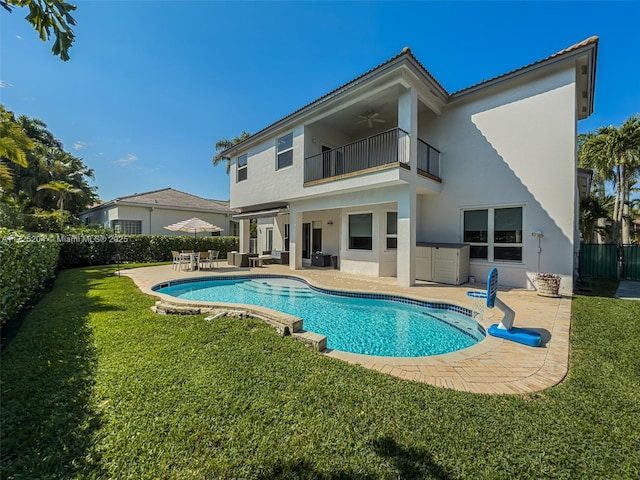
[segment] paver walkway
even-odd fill
[[[627,300],[636,300],[640,301],[640,281],[634,281],[624,280],[620,282],[618,288],[615,295],[616,298]]]
[[[571,297],[551,298],[537,296],[535,292],[517,289],[499,289],[499,297],[516,312],[515,326],[541,331],[543,346],[535,348],[488,336],[479,344],[457,352],[430,357],[400,358],[368,356],[328,350],[325,355],[406,379],[463,391],[491,394],[519,394],[539,391],[557,384],[564,379],[568,371]],[[288,266],[276,265],[252,268],[229,267],[224,261],[219,268],[203,271],[177,271],[170,265],[124,270],[122,274],[131,277],[144,292],[157,297],[163,296],[151,290],[152,285],[173,279],[254,273],[298,276],[316,286],[331,289],[397,294],[423,300],[440,301],[471,308],[466,292],[471,289],[484,289],[484,284],[452,286],[420,281],[413,287],[396,286],[396,279],[387,277],[380,278],[351,275],[336,270],[318,269],[291,270]],[[500,312],[494,310],[485,310],[481,323],[485,329],[498,321]]]

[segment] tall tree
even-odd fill
[[[75,20],[71,14],[77,7],[62,0],[0,0],[0,5],[11,14],[14,7],[28,7],[29,13],[25,18],[33,27],[37,31],[39,36],[42,41],[48,41],[53,33],[55,36],[55,41],[52,47],[52,51],[53,55],[58,56],[64,61],[69,60],[68,50],[73,44],[75,37],[71,26],[75,24]]]
[[[60,210],[60,214],[64,212],[64,202],[69,196],[78,194],[83,192],[82,190],[73,186],[70,183],[58,181],[53,181],[46,184],[41,185],[37,187],[37,190],[50,190],[55,192],[57,197],[57,205]]]
[[[95,187],[89,185],[88,180],[94,178],[93,170],[87,167],[81,159],[64,150],[64,146],[47,128],[46,124],[40,120],[23,116],[19,116],[16,121],[18,125],[29,139],[30,146],[25,150],[27,165],[10,165],[15,182],[15,188],[11,195],[16,200],[18,196],[29,199],[26,203],[28,211],[37,208],[51,211],[59,207],[58,203],[59,195],[52,189],[37,189],[41,185],[57,181],[67,183],[81,192],[67,197],[64,202],[68,209],[73,213],[78,213],[96,201]]]
[[[226,158],[222,156],[222,152],[227,149],[245,140],[252,135],[243,130],[241,134],[233,139],[223,138],[217,141],[215,145],[216,153],[212,160],[213,165],[214,167],[218,165],[225,160],[226,163],[226,173],[229,174],[231,162],[230,158]]]
[[[613,204],[614,200],[613,196],[602,196],[591,193],[588,197],[581,201],[580,208],[580,230],[583,241],[587,243],[591,243],[595,232],[598,234],[597,243],[604,243],[602,240],[611,236],[611,231],[609,226],[612,216]]]
[[[612,233],[614,243],[629,243],[631,230],[630,211],[630,192],[635,180],[640,172],[640,116],[634,115],[627,120],[621,127],[608,126],[602,127],[592,134],[580,145],[579,156],[581,165],[594,169],[601,177],[613,182],[615,187],[615,199],[613,217]],[[622,235],[620,236],[620,226],[622,226]]]
[[[33,142],[26,134],[20,124],[16,122],[13,112],[6,110],[4,106],[0,104],[0,189],[2,192],[12,190],[14,186],[14,177],[13,172],[9,165],[9,162],[24,168],[27,168],[27,151],[33,148]]]

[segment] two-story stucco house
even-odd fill
[[[592,37],[535,63],[450,94],[406,48],[396,56],[267,127],[223,153],[231,160],[230,183],[230,207],[239,212],[241,251],[249,251],[249,220],[258,219],[258,250],[289,250],[290,267],[297,270],[308,264],[317,250],[337,257],[340,270],[366,276],[396,276],[399,285],[410,286],[418,279],[434,280],[435,243],[452,247],[464,267],[459,270],[482,281],[493,266],[499,267],[500,284],[531,289],[537,270],[562,274],[562,292],[572,291],[575,258],[579,247],[578,218],[579,182],[576,155],[577,122],[591,115],[593,109],[598,37]]]

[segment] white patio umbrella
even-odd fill
[[[224,230],[222,228],[200,219],[195,217],[170,225],[163,227],[166,229],[173,231],[193,232],[195,238],[198,231],[203,232],[219,232]]]

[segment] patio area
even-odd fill
[[[568,369],[571,297],[549,298],[537,296],[533,291],[500,288],[499,297],[516,312],[515,326],[539,330],[542,334],[542,347],[535,348],[488,336],[479,344],[461,351],[432,357],[400,358],[368,356],[330,350],[325,355],[408,380],[412,380],[461,391],[490,394],[518,394],[535,392],[554,386],[563,380]],[[182,278],[211,277],[226,275],[266,274],[295,276],[321,288],[393,294],[424,300],[445,302],[469,308],[471,303],[465,292],[473,289],[482,290],[486,286],[480,283],[454,286],[418,281],[414,287],[398,287],[395,278],[362,277],[327,269],[313,269],[291,270],[288,266],[278,265],[250,268],[228,266],[226,262],[220,262],[217,269],[198,271],[176,271],[169,265],[146,267],[122,271],[122,275],[129,276],[143,292],[153,296],[160,296],[150,289],[157,283]],[[486,309],[481,323],[485,329],[499,321],[500,311]]]

